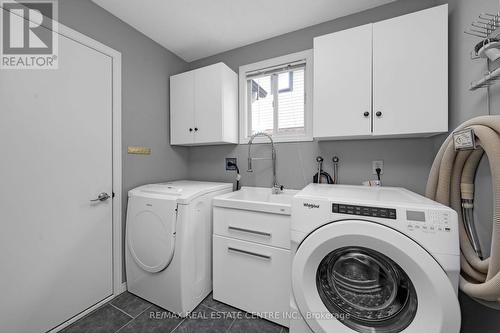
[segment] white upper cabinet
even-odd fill
[[[313,129],[314,137],[326,138],[331,137],[364,136],[371,134],[371,119],[372,101],[371,97],[372,83],[372,24],[359,27],[319,37],[314,39],[314,96]]]
[[[219,63],[173,76],[170,79],[170,111],[171,145],[192,145],[229,144],[238,142],[238,103],[237,99],[238,93],[238,83],[237,74],[223,63]]]
[[[380,135],[414,134],[416,133],[429,134],[448,131],[448,7],[445,5],[373,24],[373,109],[375,113],[373,124],[373,134]]]
[[[170,124],[171,144],[192,144],[194,141],[194,111],[195,107],[194,82],[194,71],[190,71],[179,75],[172,76],[170,79]]]
[[[315,38],[314,43],[314,137],[321,139],[363,138],[380,137],[424,137],[448,131],[448,5],[443,5],[391,19]]]

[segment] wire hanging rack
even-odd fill
[[[464,31],[467,34],[475,37],[480,38],[480,42],[476,45],[474,50],[471,55],[473,59],[484,58],[487,60],[489,66],[489,60],[487,52],[482,52],[487,49],[493,49],[493,52],[498,52],[500,55],[500,11],[494,14],[490,13],[481,13],[474,22],[472,22],[470,27]],[[487,88],[493,84],[500,80],[500,68],[488,72],[480,79],[472,82],[469,88],[472,91],[482,88]]]

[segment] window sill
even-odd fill
[[[279,143],[304,142],[309,142],[313,141],[313,136],[308,136],[303,135],[299,136],[272,136],[273,142],[275,143]],[[256,137],[253,141],[253,143],[269,143],[269,139],[265,137]],[[246,138],[240,138],[239,143],[242,144],[248,144],[248,143],[250,139],[249,137],[244,137]]]

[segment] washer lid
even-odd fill
[[[129,197],[134,196],[139,196],[153,198],[159,198],[174,199],[181,204],[187,204],[199,196],[216,191],[225,190],[232,190],[234,184],[228,183],[206,182],[197,181],[182,180],[176,181],[141,186],[129,191]]]
[[[144,270],[154,273],[159,272],[166,268],[170,263],[173,257],[175,249],[176,215],[177,204],[175,200],[163,200],[161,203],[162,207],[161,212],[150,209],[145,209],[137,211],[127,222],[127,240],[130,253],[135,262]]]
[[[449,279],[444,271],[429,253],[408,237],[388,227],[371,222],[356,220],[349,220],[331,223],[316,230],[307,237],[299,247],[293,261],[292,270],[292,283],[293,293],[299,310],[309,326],[315,332],[366,332],[407,333],[427,332],[456,333],[460,328],[460,310],[457,297]]]

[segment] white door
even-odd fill
[[[221,64],[215,64],[195,71],[195,143],[214,143],[222,141],[222,117],[223,113],[222,96],[222,79]]]
[[[314,112],[313,125],[314,137],[323,138],[349,136],[364,136],[371,135],[372,89],[372,24],[366,25],[322,36],[314,39]]]
[[[448,6],[444,5],[373,24],[373,131],[375,135],[447,132],[448,128],[448,22]]]
[[[301,314],[315,333],[339,332],[352,333],[377,332],[396,333],[402,332],[409,333],[457,333],[460,329],[460,310],[457,297],[450,281],[445,272],[429,253],[410,238],[391,228],[370,222],[357,220],[350,220],[331,223],[318,229],[312,233],[302,242],[297,251],[292,264],[292,287],[294,297]]]
[[[194,143],[194,111],[195,106],[194,102],[195,96],[195,84],[194,82],[195,78],[194,71],[187,72],[170,77],[170,116],[171,144],[190,144]]]
[[[27,333],[48,331],[112,294],[112,200],[90,202],[101,193],[112,194],[112,59],[106,55],[65,37],[59,36],[59,70],[0,70],[0,141],[4,146],[0,166],[0,217],[1,221],[0,244],[0,333]]]

